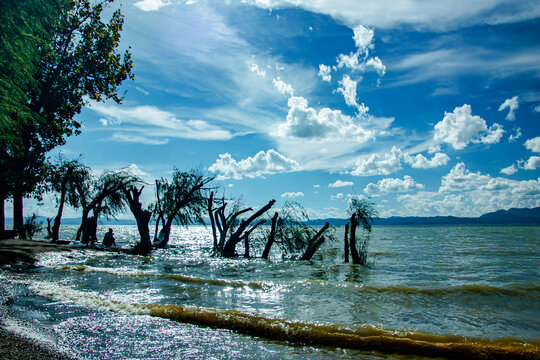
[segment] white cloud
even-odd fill
[[[540,153],[540,136],[526,140],[525,144],[524,144],[527,149],[533,152]]]
[[[518,160],[518,167],[522,169],[529,170],[534,170],[538,168],[540,168],[540,156],[532,156],[527,160]]]
[[[338,179],[333,183],[332,183],[327,186],[333,188],[342,187],[353,186],[354,184],[353,182],[347,181],[343,181]]]
[[[451,192],[469,190],[479,188],[488,182],[490,178],[489,175],[483,175],[479,172],[475,173],[468,170],[463,162],[462,162],[455,165],[450,171],[447,175],[443,176],[441,182],[441,186],[438,192],[445,192],[443,191]]]
[[[423,184],[417,184],[411,176],[405,175],[403,179],[395,178],[385,178],[378,181],[377,184],[370,183],[364,188],[364,192],[370,195],[379,195],[391,192],[406,192],[410,191],[424,188]]]
[[[463,216],[478,216],[487,212],[514,207],[533,207],[540,206],[540,178],[536,180],[525,180],[521,181],[487,175],[467,170],[464,163],[459,163],[443,178],[438,192],[426,192],[422,191],[415,194],[400,195],[397,200],[404,206],[406,213],[421,216],[446,215]]]
[[[304,197],[304,193],[300,192],[286,192],[280,195],[282,196],[280,197],[285,198],[289,198]]]
[[[401,159],[403,155],[401,150],[397,147],[393,146],[390,152],[383,155],[376,154],[372,154],[367,158],[361,159],[357,161],[355,169],[351,170],[351,175],[358,176],[387,175],[397,171],[401,169]]]
[[[272,81],[274,86],[281,94],[286,95],[293,96],[294,94],[294,90],[291,85],[286,83],[283,81],[278,77],[277,79],[273,79]]]
[[[319,66],[319,70],[318,74],[322,79],[323,81],[331,83],[331,67],[323,64],[320,64]]]
[[[266,73],[266,72],[263,68],[262,70],[256,62],[255,64],[255,58],[253,57],[252,56],[248,62],[247,61],[249,71],[250,71],[258,75],[258,76],[265,77]]]
[[[300,170],[300,165],[295,161],[286,157],[271,149],[266,152],[262,151],[258,152],[254,157],[249,157],[239,161],[234,160],[229,153],[221,154],[214,164],[209,167],[208,170],[219,174],[217,179],[220,180],[231,178],[236,179],[241,179],[244,177],[252,178],[262,176],[266,174],[273,174]]]
[[[329,15],[342,22],[352,28],[360,23],[375,27],[386,28],[394,28],[408,25],[418,29],[441,31],[479,24],[495,24],[521,21],[538,17],[540,13],[540,6],[535,2],[512,0],[477,1],[459,0],[440,2],[429,2],[418,0],[382,0],[364,3],[360,7],[357,0],[344,0],[340,1],[330,0],[313,1],[309,0],[241,0],[244,2],[268,9],[292,7],[300,7],[310,11]],[[445,14],[444,18],[440,14]]]
[[[162,138],[150,137],[142,136],[130,133],[123,133],[117,132],[112,135],[111,139],[123,142],[142,144],[149,145],[162,145],[166,144],[170,141],[166,138]]]
[[[277,136],[286,137],[290,136],[307,139],[323,139],[327,138],[334,139],[341,138],[363,143],[375,137],[373,131],[364,129],[355,119],[342,113],[340,110],[332,110],[328,108],[323,108],[319,111],[313,108],[308,106],[308,102],[305,98],[293,96],[288,101],[289,111],[286,118],[286,122],[279,125],[277,132]]]
[[[443,153],[438,152],[429,160],[421,154],[417,154],[416,156],[412,156],[408,154],[404,154],[404,161],[409,164],[414,168],[419,168],[426,169],[438,167],[447,164],[451,157]]]
[[[112,137],[118,140],[136,142],[146,138],[142,142],[148,144],[163,144],[170,138],[180,138],[202,140],[229,140],[234,136],[228,131],[202,120],[182,120],[172,113],[153,106],[141,106],[131,107],[97,103],[92,103],[90,109],[108,118],[107,124],[128,124],[132,127],[115,127],[116,134]]]
[[[171,2],[167,0],[141,0],[133,4],[138,8],[143,11],[156,11],[163,7],[164,7],[171,4]]]
[[[463,149],[471,142],[481,142],[490,144],[498,142],[501,138],[504,131],[499,124],[494,124],[488,129],[485,120],[476,115],[472,115],[470,105],[466,104],[460,107],[456,107],[452,113],[445,112],[443,120],[436,124],[434,128],[434,139],[439,143],[449,143],[454,149],[459,150]]]
[[[368,49],[373,48],[374,31],[362,25],[358,25],[352,29],[354,34],[353,37],[355,44],[359,51],[364,52],[362,53],[367,53]]]
[[[377,72],[379,76],[383,77],[386,73],[386,66],[384,65],[379,57],[375,57],[367,60],[366,65],[366,67],[368,67],[372,68]]]
[[[511,134],[509,137],[509,141],[512,142],[513,142],[520,138],[522,135],[521,129],[518,126],[516,130],[515,128],[515,134]]]
[[[359,105],[356,99],[357,95],[357,81],[351,79],[348,75],[344,75],[342,80],[339,81],[340,87],[336,90],[344,96],[345,101],[348,106],[355,107],[358,109],[359,114],[363,114],[367,113],[370,109],[363,103]]]
[[[534,107],[533,110],[535,112],[540,113],[540,105],[538,105]]]
[[[342,199],[344,198],[344,194],[342,193],[338,193],[335,195],[331,195],[330,199],[333,200],[337,200]]]
[[[507,99],[502,103],[498,109],[498,111],[502,111],[508,108],[508,112],[505,118],[506,120],[510,121],[514,121],[515,119],[515,112],[518,108],[519,107],[518,96],[514,96],[513,98]]]
[[[143,178],[148,178],[152,176],[148,173],[143,171],[135,164],[131,164],[121,169],[122,170],[128,171],[130,174]]]
[[[500,170],[500,173],[502,173],[506,175],[511,175],[517,172],[518,171],[513,163],[512,165],[511,165]]]
[[[315,188],[320,188],[320,185],[318,184],[312,186]]]

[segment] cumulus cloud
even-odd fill
[[[533,207],[540,206],[540,199],[538,195],[540,191],[540,179],[519,181],[500,177],[494,177],[477,172],[467,170],[464,163],[458,163],[447,175],[442,177],[440,189],[436,192],[429,192],[421,191],[415,194],[398,195],[398,201],[404,206],[408,213],[419,215],[432,215],[437,214],[461,216],[477,216],[490,211],[513,207]],[[509,172],[512,171],[510,166]]]
[[[171,1],[167,0],[141,0],[133,4],[138,8],[143,11],[156,11],[163,7],[164,7],[171,4]]]
[[[419,168],[426,169],[438,167],[447,164],[451,157],[443,153],[438,152],[429,160],[421,154],[417,154],[416,156],[412,156],[408,154],[404,154],[404,161],[409,164],[414,168]]]
[[[318,74],[321,78],[323,81],[331,83],[331,71],[332,70],[330,66],[327,66],[323,64],[320,64],[319,66],[319,70]]]
[[[376,154],[372,154],[367,158],[361,159],[357,161],[355,168],[351,171],[351,175],[358,176],[387,175],[397,171],[401,169],[401,159],[403,155],[402,151],[398,147],[393,146],[390,152],[383,155]]]
[[[352,80],[348,75],[344,75],[342,80],[338,82],[340,86],[337,90],[337,92],[342,93],[344,97],[345,101],[348,106],[355,107],[357,108],[359,114],[363,114],[367,113],[370,109],[363,103],[359,105],[356,99],[357,95],[357,81]]]
[[[300,170],[300,165],[295,161],[286,157],[272,149],[266,152],[262,151],[258,152],[255,156],[238,161],[234,160],[229,153],[220,154],[215,163],[208,168],[208,170],[219,174],[217,179],[220,180],[231,178],[236,179],[241,179],[244,177],[252,178],[262,176],[268,174],[273,174]]]
[[[511,165],[500,170],[500,173],[507,175],[511,175],[517,172],[518,171],[513,163],[512,165]]]
[[[540,136],[538,137],[537,137],[526,140],[525,144],[524,144],[527,149],[533,152],[540,153]]]
[[[509,141],[512,142],[513,142],[520,138],[522,135],[521,129],[518,126],[516,130],[515,128],[515,134],[511,134],[509,137]]]
[[[519,107],[518,96],[514,96],[513,98],[507,99],[502,103],[498,109],[498,111],[502,111],[508,108],[508,112],[505,118],[506,120],[510,121],[514,121],[515,119],[515,112],[518,108]]]
[[[293,96],[294,94],[294,90],[291,85],[286,83],[283,81],[278,77],[277,79],[273,79],[272,81],[274,86],[281,94],[286,95]]]
[[[354,184],[353,182],[347,181],[343,181],[338,179],[333,183],[329,184],[328,187],[335,188],[340,187],[353,186]]]
[[[454,149],[459,150],[464,149],[470,142],[480,142],[490,144],[499,142],[504,132],[503,128],[498,124],[493,124],[489,129],[484,119],[476,115],[472,115],[471,106],[466,104],[460,107],[456,107],[452,113],[445,112],[443,120],[436,124],[434,128],[434,139],[439,143],[449,143]]]
[[[300,192],[286,192],[280,195],[282,196],[280,197],[285,198],[289,198],[304,197],[304,193]]]
[[[384,65],[379,57],[375,57],[367,60],[366,65],[366,67],[374,69],[378,74],[381,77],[385,75],[386,71],[386,66]]]
[[[374,31],[362,25],[357,25],[353,30],[353,38],[355,42],[356,47],[362,52],[366,52],[373,47]]]
[[[534,107],[533,110],[535,112],[540,113],[540,105],[538,105]]]
[[[364,192],[370,195],[380,195],[392,192],[408,192],[412,190],[415,190],[424,188],[424,185],[416,183],[412,177],[408,175],[404,175],[403,179],[395,178],[385,178],[378,181],[377,184],[370,183],[364,188]]]
[[[286,118],[286,122],[279,125],[277,132],[277,136],[287,137],[291,136],[294,137],[308,139],[334,139],[344,138],[362,143],[374,138],[374,132],[363,128],[355,119],[342,113],[341,111],[324,108],[319,111],[313,108],[308,106],[308,101],[302,97],[292,96],[288,101],[289,110]]]
[[[518,160],[518,167],[522,169],[529,170],[534,170],[538,168],[540,168],[540,156],[532,156],[527,160]]]

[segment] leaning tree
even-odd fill
[[[207,198],[206,194],[211,188],[211,183],[214,178],[202,174],[195,170],[184,172],[175,168],[171,180],[163,178],[156,182],[156,196],[157,202],[152,209],[157,216],[156,227],[156,233],[161,223],[161,228],[158,235],[154,240],[154,246],[160,248],[165,247],[168,243],[173,223],[184,226],[196,223],[204,224],[203,215],[205,211],[207,203]]]
[[[119,171],[104,171],[98,179],[94,179],[88,183],[83,183],[79,184],[77,189],[82,210],[82,214],[81,225],[77,233],[77,241],[83,235],[83,239],[89,237],[96,238],[96,227],[89,228],[88,225],[92,223],[96,224],[101,214],[107,217],[112,217],[126,209],[127,202],[123,191],[142,182],[141,180],[126,170]],[[87,228],[90,232],[85,234]],[[88,217],[92,212],[92,218]]]
[[[53,242],[59,241],[59,230],[61,223],[61,218],[63,213],[64,205],[67,204],[75,208],[79,208],[81,204],[81,199],[78,189],[91,180],[90,169],[82,164],[77,160],[67,160],[60,157],[57,164],[52,165],[50,175],[49,181],[51,189],[58,194],[57,201],[57,205],[58,209],[49,236]]]

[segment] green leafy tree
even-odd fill
[[[64,205],[67,204],[78,209],[81,205],[81,200],[78,189],[91,180],[90,169],[82,164],[77,160],[66,160],[60,157],[58,164],[53,165],[50,178],[50,185],[52,190],[58,193],[57,203],[58,209],[57,214],[55,217],[50,236],[53,242],[59,241],[59,231]]]
[[[7,0],[5,17],[15,26],[15,30],[7,30],[7,36],[2,35],[4,52],[15,58],[22,58],[12,66],[29,61],[27,65],[17,69],[16,74],[20,74],[21,80],[14,82],[17,91],[13,99],[7,101],[10,79],[2,69],[2,102],[1,106],[2,131],[0,135],[2,166],[9,169],[7,175],[16,174],[18,176],[0,176],[2,197],[12,196],[14,200],[14,219],[17,224],[22,221],[22,197],[34,192],[41,193],[37,185],[44,180],[44,165],[47,152],[66,141],[66,137],[79,133],[81,124],[74,118],[89,101],[103,101],[107,99],[120,103],[123,98],[118,92],[119,85],[128,78],[133,78],[130,50],[120,51],[120,34],[124,20],[120,10],[114,11],[105,22],[102,18],[103,11],[113,0],[92,1],[88,0],[56,0],[46,1],[34,0],[24,1],[25,5],[18,5],[12,0]],[[32,23],[41,24],[36,31],[25,32]],[[42,19],[39,11],[29,10],[33,6],[47,14]],[[18,25],[15,20],[26,15],[25,21]],[[22,42],[24,46],[18,51],[18,45]],[[21,15],[20,10],[28,10]]]
[[[155,247],[164,247],[168,242],[171,229],[173,223],[181,225],[189,225],[195,223],[204,223],[202,216],[207,207],[207,196],[205,195],[213,178],[201,174],[196,171],[183,172],[175,168],[171,182],[163,178],[156,182],[156,195],[158,202],[154,207],[154,213],[162,216],[162,227],[158,236],[154,241]]]

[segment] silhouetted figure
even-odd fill
[[[105,247],[110,247],[114,245],[116,248],[115,238],[114,240],[113,231],[110,227],[108,231],[105,235],[103,241],[103,245],[107,246]]]
[[[92,217],[88,218],[86,226],[83,232],[82,243],[92,246],[94,246],[95,242],[96,242],[97,222],[95,218],[96,217]]]

